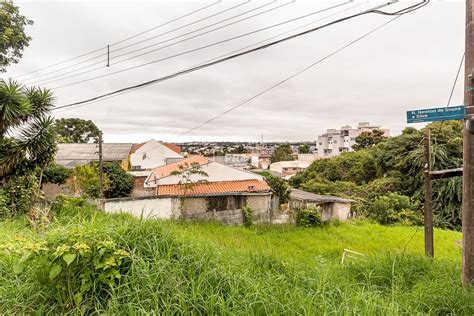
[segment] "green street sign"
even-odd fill
[[[464,104],[460,106],[447,107],[426,109],[407,111],[407,123],[411,123],[430,122],[434,121],[455,120],[460,120],[464,119],[465,115],[465,109]]]

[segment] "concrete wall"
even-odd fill
[[[338,202],[330,203],[308,203],[295,199],[290,201],[290,208],[295,209],[302,209],[307,208],[311,206],[317,206],[321,207],[321,212],[322,220],[337,219],[344,221],[350,218],[351,208],[351,203],[342,203]]]
[[[176,200],[171,198],[124,198],[122,199],[107,199],[102,202],[102,207],[106,212],[113,213],[129,213],[137,217],[140,217],[154,219],[165,219],[178,218],[180,214],[175,210],[179,209],[179,205],[176,205]]]
[[[180,218],[189,219],[217,220],[227,224],[239,225],[243,224],[243,217],[242,206],[246,205],[253,210],[253,219],[255,223],[261,223],[270,222],[271,216],[271,194],[264,195],[232,196],[224,197],[188,197],[183,199],[174,197],[158,197],[111,199],[103,200],[101,206],[106,212],[115,213],[129,213],[135,216],[139,217],[159,219],[176,219]],[[210,201],[214,198],[226,199],[225,202],[230,209],[217,210],[212,208],[214,204]],[[241,201],[229,203],[234,197]]]

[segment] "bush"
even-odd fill
[[[96,163],[80,166],[79,165],[74,168],[73,174],[74,180],[74,184],[76,188],[82,195],[87,197],[98,198],[100,195],[100,186],[98,164]],[[103,180],[103,189],[105,193],[110,187],[110,181],[107,175],[104,173]]]
[[[244,206],[242,210],[243,214],[243,225],[246,227],[251,227],[253,223],[253,221],[252,216],[253,212],[251,208],[247,206]]]
[[[291,190],[291,188],[286,180],[276,177],[273,176],[269,174],[265,176],[265,179],[268,184],[272,190],[273,193],[278,196],[280,200],[280,204],[284,204],[288,202],[290,196]]]
[[[11,217],[28,213],[33,207],[37,201],[42,195],[39,185],[38,179],[35,173],[31,172],[21,176],[14,176],[7,181],[2,189],[0,189],[0,219]]]
[[[60,185],[65,183],[67,179],[71,176],[72,172],[72,170],[68,169],[62,165],[54,164],[45,169],[43,173],[43,182],[48,183],[52,183]]]
[[[400,223],[408,225],[418,225],[423,223],[423,219],[421,214],[418,210],[418,206],[410,201],[409,197],[395,193],[391,193],[387,195],[379,197],[373,202],[369,209],[368,217],[374,219],[381,224],[388,225],[386,224]]]
[[[310,207],[306,209],[296,211],[296,222],[297,226],[309,227],[313,227],[322,226],[322,219],[320,207],[315,206],[317,207]]]
[[[115,163],[107,163],[109,162],[103,164],[103,171],[107,176],[110,181],[110,185],[109,189],[104,192],[105,198],[114,198],[125,197],[129,196],[133,189],[134,183],[134,177],[124,171],[119,164]]]

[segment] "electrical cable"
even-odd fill
[[[166,25],[184,18],[206,9],[215,5],[219,4],[222,0],[218,0],[218,1],[200,8],[196,10],[190,12],[186,14],[157,26],[129,37],[125,39],[121,40],[110,45],[111,46],[116,45],[125,41],[136,37],[150,31]],[[91,51],[63,61],[32,71],[16,76],[15,79],[34,73],[39,72],[45,69],[48,69],[61,64],[89,55],[102,50],[106,49],[105,47],[97,49]]]
[[[310,13],[262,28],[209,44],[183,52],[172,55],[156,60],[134,66],[113,72],[77,81],[52,88],[53,89],[58,89],[86,82],[97,79],[106,77],[127,71],[139,68],[153,64],[197,51],[211,47],[237,39],[263,31],[299,20],[310,16],[319,13],[319,11],[315,11]],[[245,55],[255,51],[267,48],[294,38],[302,36],[343,21],[366,14],[372,13],[372,10],[368,10],[330,22],[326,24],[291,36],[260,46],[251,50],[230,56],[221,61],[217,61],[209,64],[200,66],[200,68],[204,68],[214,64]],[[393,4],[393,2],[390,2],[376,7],[378,8]],[[81,73],[74,75],[74,76],[82,74]]]

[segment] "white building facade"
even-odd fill
[[[132,171],[138,171],[151,170],[156,167],[164,165],[184,158],[181,154],[171,149],[167,146],[168,144],[154,140],[151,140],[143,144],[130,155],[130,163]]]
[[[370,132],[374,130],[380,130],[384,132],[384,136],[389,136],[389,129],[382,129],[380,125],[374,125],[367,122],[361,122],[354,129],[351,125],[342,126],[340,130],[334,129],[329,129],[323,134],[318,136],[318,154],[319,158],[333,157],[345,152],[353,151],[352,147],[356,142],[356,137],[360,135],[363,132]]]

